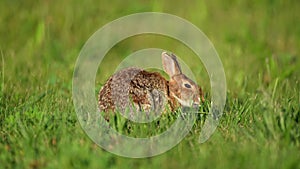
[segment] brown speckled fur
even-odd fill
[[[155,72],[148,72],[144,70],[136,68],[128,68],[118,72],[108,79],[104,86],[102,88],[99,93],[99,106],[100,110],[106,112],[110,110],[115,112],[116,107],[115,103],[118,101],[122,102],[121,99],[126,100],[127,94],[131,98],[133,102],[140,106],[142,106],[145,110],[145,106],[149,105],[150,107],[151,102],[147,94],[151,93],[155,89],[161,92],[167,100],[172,111],[179,106],[177,102],[173,97],[169,95],[169,82],[162,77],[159,73]],[[119,87],[123,89],[123,91],[119,91]],[[118,97],[112,97],[113,93]],[[120,104],[126,104],[125,102]],[[118,86],[123,85],[120,87]]]
[[[114,110],[115,108],[114,101],[112,100],[111,91],[112,90],[110,86],[111,86],[112,78],[113,77],[109,78],[105,85],[104,85],[100,91],[98,97],[100,111],[101,110],[105,111],[110,110]]]

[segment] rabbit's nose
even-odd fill
[[[195,97],[193,101],[193,106],[195,104],[199,106],[200,104],[200,98],[199,97]]]

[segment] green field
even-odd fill
[[[0,155],[0,168],[140,168],[182,168],[186,169],[201,168],[227,168],[234,169],[246,168],[253,169],[280,168],[300,169],[300,19],[300,2],[295,0],[284,1],[280,0],[228,1],[170,1],[104,1],[54,0],[32,1],[0,0]],[[227,101],[219,126],[211,138],[203,144],[198,144],[199,131],[203,122],[200,118],[185,139],[171,150],[159,156],[142,159],[134,159],[116,156],[98,147],[85,133],[78,122],[72,99],[72,80],[75,63],[81,49],[89,37],[102,26],[117,18],[130,14],[149,11],[170,13],[190,21],[204,32],[214,45],[223,63],[227,82]],[[210,84],[205,69],[194,62],[194,54],[186,47],[173,39],[156,35],[140,35],[124,40],[115,46],[101,64],[97,75],[95,97],[101,86],[122,60],[132,52],[145,48],[160,48],[175,52],[190,66],[198,82],[203,88],[209,101]],[[136,135],[140,134],[145,135],[156,127],[152,126],[142,131],[131,131]]]

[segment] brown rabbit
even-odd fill
[[[100,110],[106,112],[110,110],[113,111],[119,110],[124,111],[128,107],[133,107],[139,111],[164,111],[167,104],[172,112],[181,106],[186,107],[198,107],[200,103],[200,99],[204,100],[203,94],[201,88],[196,85],[197,84],[183,74],[175,55],[164,52],[162,54],[162,60],[164,71],[169,75],[170,79],[169,81],[156,72],[150,72],[137,68],[127,68],[120,71],[111,76],[100,91],[99,94],[99,106]]]

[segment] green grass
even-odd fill
[[[263,168],[300,168],[300,86],[299,82],[300,72],[299,48],[300,44],[300,24],[299,1],[259,0],[251,1],[190,1],[186,2],[162,1],[110,2],[69,0],[59,1],[29,1],[1,0],[0,5],[0,57],[0,168]],[[85,134],[78,122],[72,101],[72,76],[76,59],[84,43],[98,28],[111,21],[125,15],[145,11],[167,12],[185,18],[200,28],[214,44],[224,65],[228,87],[226,107],[219,126],[211,138],[205,144],[198,144],[199,131],[202,121],[198,120],[189,134],[182,142],[169,151],[159,156],[143,159],[133,159],[116,156],[96,146]],[[209,81],[204,68],[193,62],[194,55],[190,50],[178,42],[165,37],[150,35],[143,35],[130,38],[121,42],[108,53],[109,59],[105,59],[99,69],[96,84],[98,90],[114,70],[108,67],[116,67],[124,57],[136,50],[151,47],[158,47],[173,51],[183,58],[190,67],[209,96]],[[135,134],[151,132],[152,127],[144,131],[138,130]]]

